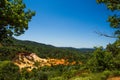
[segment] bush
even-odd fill
[[[0,62],[0,80],[19,80],[20,75],[19,70],[19,68],[10,61],[4,61]]]
[[[116,70],[114,71],[112,71],[111,76],[111,77],[120,76],[120,71]]]
[[[105,80],[110,76],[111,72],[111,71],[106,70],[102,73],[101,80]]]
[[[106,51],[101,47],[99,48],[97,48],[94,52],[92,58],[87,62],[86,66],[90,71],[95,72],[101,72],[105,70],[113,70],[114,68],[113,61],[113,57],[111,53],[112,52],[108,52]]]
[[[48,80],[48,75],[44,72],[37,70],[39,69],[34,69],[30,72],[29,72],[24,68],[21,73],[21,77],[22,75],[21,79],[30,80]]]

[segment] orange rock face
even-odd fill
[[[120,80],[120,77],[113,77],[108,79],[106,80]]]
[[[29,72],[30,71],[34,68],[36,68],[45,66],[49,66],[62,65],[73,65],[77,63],[75,61],[70,63],[69,64],[68,60],[62,59],[46,59],[38,57],[35,53],[29,53],[31,54],[27,53],[20,53],[13,59],[14,65],[15,63],[18,67],[19,66],[20,69],[24,68],[28,68]]]

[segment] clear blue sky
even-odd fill
[[[112,12],[108,11],[104,5],[98,5],[96,2],[96,0],[25,0],[26,6],[30,9],[36,11],[36,16],[34,16],[32,20],[29,24],[29,29],[22,35],[16,38],[18,38],[18,39],[35,41],[38,42],[53,45],[59,47],[67,47],[86,48],[92,48],[95,46],[103,46],[105,47],[108,43],[112,43],[116,40],[114,39],[109,38],[101,36],[100,36],[94,32],[96,31],[108,34],[112,34],[114,30],[109,27],[109,23],[106,22],[108,15],[112,14],[110,13]]]

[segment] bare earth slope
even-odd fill
[[[120,80],[120,77],[113,77],[108,79],[106,80]]]
[[[13,60],[14,64],[17,64],[15,65],[19,66],[20,69],[24,68],[28,68],[28,70],[33,70],[31,69],[36,68],[44,66],[58,65],[66,65],[71,64],[72,65],[76,63],[76,62],[69,63],[67,60],[63,59],[46,59],[38,57],[35,53],[20,53],[17,55],[16,56]]]

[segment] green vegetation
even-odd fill
[[[101,4],[105,4],[107,8],[113,12],[114,12],[114,15],[110,16],[109,16],[107,21],[110,23],[110,27],[115,29],[115,34],[114,32],[115,36],[113,37],[120,38],[120,17],[119,13],[120,7],[120,0],[97,0],[97,3]],[[118,12],[117,13],[117,11],[118,11]]]
[[[34,69],[30,72],[29,72],[25,69],[24,69],[20,72],[18,68],[14,68],[16,67],[14,65],[10,65],[10,70],[15,69],[15,70],[9,72],[11,72],[10,74],[17,72],[16,73],[15,75],[13,75],[15,79],[12,80],[28,80],[30,79],[33,80],[55,80],[77,80],[81,79],[86,80],[88,79],[93,80],[105,80],[109,77],[114,76],[119,76],[120,74],[119,70],[120,64],[120,60],[119,58],[120,54],[120,50],[118,45],[119,41],[119,40],[112,44],[108,44],[106,48],[106,49],[101,48],[103,47],[97,48],[96,47],[94,52],[92,52],[87,49],[84,51],[80,49],[68,48],[61,48],[43,44],[38,43],[29,41],[23,41],[12,38],[8,38],[11,42],[6,43],[6,41],[3,41],[2,44],[4,46],[0,47],[0,57],[1,63],[5,63],[6,65],[6,59],[8,63],[9,62],[10,62],[15,58],[16,54],[21,53],[29,53],[34,52],[40,57],[44,58],[48,58],[67,59],[72,62],[73,61],[79,62],[79,61],[83,63],[81,66],[81,64],[71,65],[63,66],[65,65],[60,65],[48,67],[46,66],[36,70],[37,69]],[[2,73],[8,69],[3,69],[1,66],[1,76],[7,75]],[[18,78],[16,75],[20,75],[19,76],[19,79]],[[11,77],[10,76],[9,73],[7,76]],[[5,78],[4,80],[6,80]]]
[[[87,62],[87,61],[91,56],[91,55],[94,50],[95,49],[85,49],[87,50],[83,49],[65,48],[66,47],[62,48],[56,47],[49,45],[42,44],[30,41],[23,41],[15,39],[16,38],[9,37],[9,40],[5,39],[7,40],[2,41],[2,46],[0,48],[0,61],[4,63],[4,61],[13,61],[17,54],[24,53],[32,53],[32,52],[36,53],[39,57],[43,58],[47,58],[64,59],[68,59],[69,63],[70,62],[76,61],[78,63],[75,65],[67,65],[69,66],[61,65],[48,67],[46,66],[36,70],[37,69],[34,69],[30,72],[29,72],[25,69],[23,69],[19,74],[18,72],[19,76],[19,79],[17,77],[17,75],[15,79],[12,80],[28,80],[32,79],[30,80],[53,80],[57,79],[58,80],[57,78],[64,79],[62,80],[66,79],[67,80],[75,76],[76,72],[82,68],[84,68],[83,64]],[[82,61],[83,65],[77,64]],[[3,76],[5,75],[3,74],[2,74]],[[15,66],[10,66],[13,67]],[[19,70],[17,71],[19,72]]]
[[[1,61],[0,64],[0,80],[18,80],[19,78],[20,73],[19,70],[18,66],[14,65],[11,61]]]
[[[9,38],[10,41],[13,41],[9,43],[9,46],[8,43],[6,45],[6,41],[3,41],[2,44],[4,46],[0,47],[1,58],[2,57],[5,59],[4,60],[7,58],[7,60],[10,59],[10,60],[14,58],[13,57],[17,54],[16,53],[28,52],[26,53],[36,53],[39,57],[44,58],[49,58],[64,59],[68,59],[70,61],[74,61],[78,62],[80,61],[84,62],[90,57],[90,53],[91,53],[95,50],[91,49],[91,51],[90,51],[86,49],[87,52],[81,51],[83,50],[76,49],[72,48],[74,49],[64,48],[54,47],[54,46],[42,44],[30,41],[23,41],[12,38]],[[6,58],[4,58],[4,57],[6,56]],[[10,54],[12,55],[9,55]]]
[[[36,13],[30,10],[25,9],[26,7],[26,6],[23,2],[23,0],[0,0],[0,41],[1,41],[9,36],[15,35],[18,36],[24,33],[26,29],[27,31],[28,27],[28,23],[35,14]]]
[[[56,47],[49,45],[42,44],[30,41],[24,41],[18,40],[9,36],[15,35],[19,35],[23,33],[28,27],[28,23],[31,19],[34,14],[35,13],[29,10],[28,11],[23,8],[25,8],[25,4],[23,4],[22,0],[1,0],[0,3],[0,19],[2,19],[0,22],[0,72],[0,80],[105,80],[110,77],[119,76],[120,76],[120,17],[117,13],[113,16],[109,16],[108,21],[109,23],[110,21],[110,26],[115,29],[115,35],[113,36],[108,36],[107,34],[107,37],[115,37],[116,41],[112,44],[108,44],[106,48],[101,47],[93,49],[85,49],[63,48]],[[68,65],[46,66],[36,69],[31,70],[33,71],[27,71],[26,67],[25,69],[19,70],[19,67],[12,62],[18,53],[19,54],[21,53],[36,53],[39,57],[44,58],[46,58],[67,59],[70,63],[74,61],[78,63],[74,65]],[[98,3],[102,3],[106,5],[108,9],[112,10],[113,11],[119,11],[120,9],[120,0],[97,0]],[[14,14],[13,17],[9,15]],[[79,62],[83,62],[80,65]],[[36,66],[39,63],[35,63]]]

